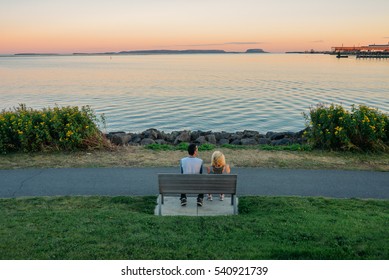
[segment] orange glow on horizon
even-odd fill
[[[320,51],[330,51],[331,47],[340,45],[351,46],[374,44],[386,44],[389,40],[389,31],[386,27],[389,1],[383,0],[374,0],[374,5],[368,5],[362,0],[342,1],[329,0],[325,3],[300,0],[293,1],[283,0],[271,2],[259,0],[244,0],[243,2],[231,0],[215,0],[211,1],[199,0],[173,0],[157,1],[153,0],[133,1],[113,0],[109,3],[89,0],[81,1],[31,1],[13,0],[3,4],[0,13],[0,54],[9,54],[27,52],[50,53],[97,52],[114,52],[130,50],[169,49],[220,49],[228,51],[244,51],[251,48],[259,48],[270,52],[303,51],[312,49]]]

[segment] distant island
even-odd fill
[[[223,50],[146,50],[124,51],[116,52],[94,53],[73,53],[73,55],[140,55],[161,54],[228,54],[232,53],[236,54],[247,53],[267,53],[267,52],[261,49],[249,49],[244,52],[230,52]]]
[[[18,53],[13,55],[18,56],[29,56],[34,55],[49,56],[58,56],[62,54],[52,53]]]
[[[221,50],[144,50],[126,51],[114,52],[92,53],[79,53],[67,54],[45,53],[17,53],[13,55],[17,56],[55,56],[78,55],[140,55],[163,54],[231,54],[258,53],[269,53],[261,49],[248,49],[244,52],[232,52]]]

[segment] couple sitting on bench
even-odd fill
[[[197,157],[198,155],[198,148],[196,144],[190,144],[188,148],[188,152],[189,156],[181,159],[180,164],[181,174],[203,174],[203,160]],[[230,174],[230,167],[225,162],[225,156],[219,151],[215,151],[212,156],[211,162],[211,166],[207,168],[207,174]],[[202,193],[197,195],[197,205],[202,207],[203,203],[204,194]],[[187,202],[187,198],[186,194],[182,193],[180,198],[181,202],[181,206],[186,206]],[[212,194],[208,194],[208,200],[212,200]],[[220,194],[220,200],[224,200],[224,194]]]

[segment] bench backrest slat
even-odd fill
[[[225,174],[221,175],[211,174],[204,175],[200,174],[158,174],[159,188],[159,193],[164,194],[169,194],[186,193],[190,194],[209,193],[215,193],[236,194],[237,175],[233,174]]]

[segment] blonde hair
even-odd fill
[[[212,154],[211,161],[212,166],[219,167],[225,166],[226,165],[225,161],[225,157],[224,154],[219,151],[216,151]]]

